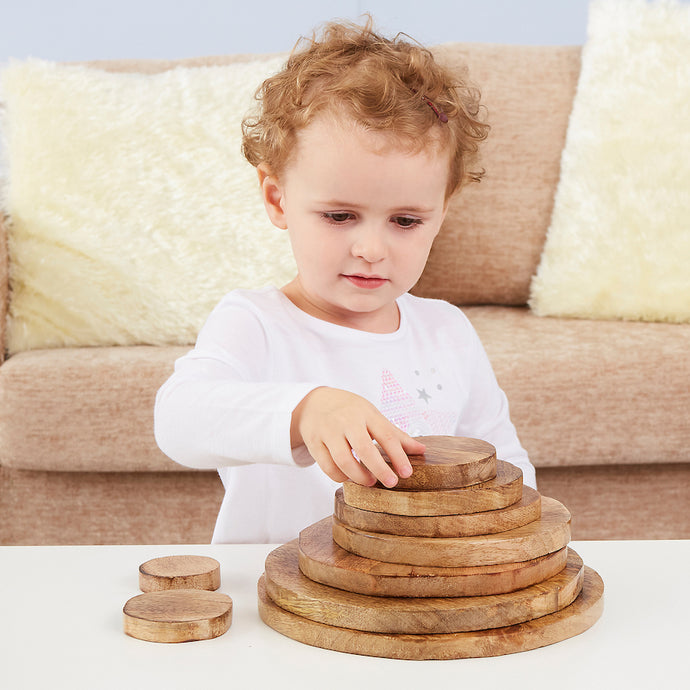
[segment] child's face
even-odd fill
[[[392,332],[399,326],[399,314],[395,300],[415,284],[424,268],[432,243],[438,233],[446,211],[445,193],[448,174],[448,156],[432,146],[430,151],[411,153],[395,146],[387,135],[364,130],[346,121],[337,125],[332,118],[320,117],[299,133],[295,154],[278,180],[260,168],[260,175],[266,208],[274,225],[288,230],[299,275],[282,290],[303,311],[329,322],[370,332]]]

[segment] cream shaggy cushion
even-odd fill
[[[283,56],[211,67],[181,67],[157,74],[111,73],[85,66],[57,64],[38,60],[11,63],[2,73],[6,148],[11,180],[3,203],[12,220],[9,238],[11,261],[11,298],[7,344],[10,352],[41,347],[120,344],[192,344],[201,325],[222,294],[233,288],[286,283],[296,271],[286,234],[272,227],[261,204],[256,173],[240,154],[240,120],[252,105],[254,88],[285,61]]]
[[[532,282],[530,305],[537,314],[579,317],[682,322],[690,320],[690,6],[668,1],[648,4],[642,0],[604,0],[591,5],[588,40],[583,51],[582,68],[562,159],[561,175],[550,226],[538,271]]]

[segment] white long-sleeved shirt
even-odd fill
[[[399,298],[400,324],[396,332],[384,334],[370,333],[332,324],[306,314],[275,287],[261,290],[231,292],[222,299],[201,330],[195,348],[176,362],[174,372],[158,392],[155,409],[155,433],[158,446],[178,464],[203,469],[218,469],[226,491],[213,536],[213,543],[282,543],[295,538],[301,529],[332,513],[334,493],[338,486],[321,471],[303,446],[291,450],[290,426],[293,409],[314,387],[327,386],[351,391],[371,401],[387,418],[412,436],[451,435],[484,439],[496,447],[498,457],[522,468],[524,483],[536,487],[535,472],[511,422],[507,402],[476,333],[462,311],[446,302],[404,295]]]

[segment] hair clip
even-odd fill
[[[438,118],[440,122],[444,123],[448,123],[448,116],[442,111],[438,109],[430,99],[427,96],[423,95],[421,97],[434,112]]]

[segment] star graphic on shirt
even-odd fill
[[[429,401],[436,396],[427,393],[426,387],[419,388],[412,386],[409,394],[391,372],[385,368],[382,372],[381,387],[381,411],[388,419],[401,429],[414,436],[431,435],[450,435],[457,424],[455,410],[448,411],[433,408]],[[421,399],[426,402],[426,406],[416,402]],[[417,398],[414,397],[414,390],[417,394]]]

